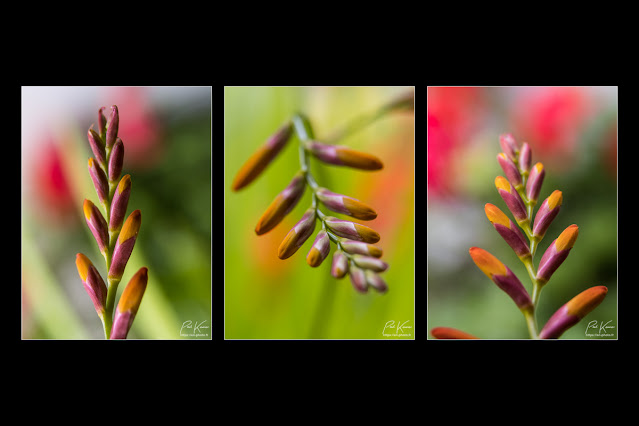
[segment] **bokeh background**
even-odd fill
[[[538,205],[555,189],[563,191],[563,203],[559,214],[552,223],[535,256],[536,265],[550,243],[570,224],[579,225],[579,237],[569,256],[542,291],[537,316],[539,330],[556,310],[578,293],[592,286],[605,285],[610,290],[601,305],[560,338],[565,339],[586,339],[586,324],[594,320],[614,326],[606,331],[617,337],[617,136],[617,87],[428,87],[428,327],[445,326],[457,328],[481,338],[508,339],[530,338],[523,316],[508,296],[486,277],[474,264],[468,253],[469,247],[478,246],[490,252],[512,269],[531,294],[532,286],[524,266],[495,230],[485,216],[484,205],[489,202],[508,212],[494,185],[494,177],[504,174],[495,157],[500,151],[499,134],[511,132],[519,143],[528,142],[532,148],[533,164],[539,161],[545,165],[546,175]]]
[[[328,258],[317,268],[310,268],[305,259],[314,239],[315,234],[288,260],[280,260],[276,254],[280,243],[310,205],[312,195],[308,189],[298,204],[277,227],[265,235],[257,236],[254,229],[259,217],[299,169],[298,140],[295,136],[256,181],[239,192],[230,191],[230,186],[235,174],[253,152],[288,119],[299,111],[308,116],[318,140],[363,115],[371,113],[384,104],[412,91],[413,87],[226,87],[224,93],[225,173],[225,245],[224,330],[226,339],[382,339],[415,337],[414,307],[414,112],[395,112],[337,143],[371,153],[381,158],[385,166],[382,171],[369,172],[324,164],[311,157],[311,170],[319,184],[336,192],[352,196],[372,206],[378,213],[378,218],[365,223],[381,234],[379,245],[384,251],[383,258],[391,267],[382,275],[390,289],[384,296],[371,290],[367,295],[356,294],[348,277],[338,281],[329,274],[334,244]],[[405,337],[383,337],[383,329],[388,320],[407,325]]]
[[[123,174],[131,174],[133,187],[126,214],[140,208],[143,220],[135,246],[118,289],[117,301],[129,280],[141,266],[149,267],[149,282],[139,311],[128,335],[128,339],[211,339],[211,87],[66,87],[22,87],[22,229],[22,339],[104,339],[102,324],[79,278],[75,262],[76,253],[81,252],[89,257],[102,275],[106,276],[105,264],[81,211],[85,197],[100,205],[87,168],[87,160],[92,154],[86,137],[90,125],[97,122],[98,108],[117,104],[120,114],[119,134],[125,146]],[[199,337],[191,336],[194,330],[182,327],[187,320],[202,326]]]

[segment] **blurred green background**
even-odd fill
[[[129,280],[142,265],[149,268],[149,282],[139,310],[128,336],[129,339],[211,339],[211,87],[22,87],[22,339],[104,339],[102,325],[80,280],[75,263],[76,253],[81,252],[89,257],[102,275],[106,276],[105,263],[87,226],[82,211],[83,200],[87,198],[99,205],[87,167],[88,158],[92,155],[87,139],[87,131],[92,123],[97,124],[98,108],[117,104],[120,114],[120,133],[125,149],[123,174],[131,174],[132,188],[126,215],[138,208],[142,213],[142,225],[132,254],[118,289],[117,301]],[[201,327],[198,334],[193,331],[196,324]]]
[[[381,234],[379,245],[384,251],[383,258],[391,267],[382,275],[390,289],[384,296],[370,290],[365,296],[355,292],[348,278],[338,280],[329,275],[334,244],[328,257],[318,269],[309,267],[305,259],[316,233],[289,259],[280,260],[276,253],[282,240],[310,205],[311,195],[308,189],[298,204],[276,228],[265,235],[257,236],[253,230],[259,218],[272,201],[288,184],[299,167],[298,140],[295,136],[256,181],[239,192],[230,191],[230,185],[236,173],[253,152],[288,119],[298,112],[304,113],[310,120],[318,140],[363,115],[371,113],[384,104],[414,89],[410,87],[226,87],[224,93],[225,173],[225,240],[224,327],[226,339],[414,339],[414,112],[397,112],[380,119],[364,129],[337,142],[359,150],[369,152],[381,158],[385,166],[382,171],[370,172],[328,165],[311,158],[311,170],[319,184],[333,191],[354,197],[372,206],[379,214],[375,220],[365,223]],[[383,337],[384,326],[390,321],[403,324],[406,337]]]
[[[487,250],[513,270],[531,294],[533,286],[523,265],[485,217],[484,208],[485,203],[492,203],[511,215],[494,187],[495,176],[504,174],[495,157],[500,151],[499,134],[511,132],[519,143],[528,142],[532,149],[533,163],[542,162],[547,170],[538,205],[557,188],[563,192],[563,203],[560,212],[551,225],[534,258],[535,266],[551,242],[570,224],[579,225],[579,236],[570,254],[542,291],[536,317],[539,331],[556,310],[580,292],[593,286],[604,285],[610,289],[602,304],[563,335],[561,339],[578,339],[617,338],[617,87],[430,87],[428,94],[428,328],[443,326],[458,328],[480,338],[509,339],[530,338],[524,318],[511,299],[478,269],[468,254],[469,247],[477,246]],[[608,324],[608,337],[586,337],[586,326],[592,321]]]

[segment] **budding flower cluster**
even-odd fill
[[[103,320],[106,338],[126,338],[146,285],[148,272],[146,267],[140,269],[126,288],[119,303],[127,309],[118,309],[113,327],[111,323],[113,312],[112,302],[137,238],[141,223],[141,210],[134,210],[124,222],[131,189],[131,178],[128,174],[120,179],[123,166],[124,152],[124,144],[118,135],[119,125],[119,109],[113,105],[108,121],[104,114],[104,106],[98,110],[98,131],[94,130],[92,124],[87,133],[90,148],[94,156],[88,160],[88,169],[101,205],[104,210],[105,218],[99,208],[88,199],[84,201],[83,209],[86,222],[98,245],[100,251],[107,263],[108,289],[96,268],[84,254],[77,253],[76,263],[80,277],[93,302],[99,317]],[[138,289],[129,291],[129,287]]]
[[[557,338],[567,329],[576,323],[600,303],[607,293],[607,288],[603,286],[594,287],[579,294],[556,312],[548,321],[537,337],[534,313],[541,289],[566,259],[577,239],[579,232],[578,226],[573,224],[568,227],[551,243],[542,256],[536,271],[532,261],[537,246],[549,229],[551,224],[559,212],[563,201],[563,193],[559,190],[554,190],[541,204],[533,219],[532,208],[537,203],[545,175],[543,164],[539,162],[532,166],[532,150],[526,142],[520,148],[511,134],[500,135],[500,144],[503,152],[497,154],[497,160],[506,177],[496,176],[495,187],[515,220],[515,223],[498,207],[490,203],[485,204],[485,214],[495,229],[525,265],[533,282],[533,299],[517,277],[507,266],[487,251],[477,247],[470,248],[469,253],[477,267],[483,272],[502,290],[507,293],[526,317],[532,337],[547,338]],[[447,327],[438,327],[431,330],[433,337],[440,339],[475,338],[467,333]]]
[[[373,244],[380,240],[380,235],[370,227],[344,219],[326,215],[319,210],[320,205],[336,213],[344,214],[353,218],[366,221],[375,219],[378,215],[374,209],[358,199],[318,186],[310,173],[306,158],[311,156],[327,164],[371,171],[383,169],[382,161],[373,155],[342,146],[325,143],[312,139],[312,131],[305,117],[296,114],[292,121],[288,121],[255,152],[238,171],[230,187],[236,191],[245,187],[262,173],[265,168],[280,152],[295,131],[300,140],[301,168],[289,184],[271,203],[259,219],[255,228],[256,235],[262,235],[274,229],[295,207],[302,197],[307,186],[311,187],[313,202],[293,228],[289,230],[279,247],[277,255],[282,261],[294,255],[314,232],[317,219],[323,224],[306,256],[307,263],[314,268],[319,267],[330,253],[331,241],[339,246],[333,255],[331,274],[336,278],[342,278],[349,274],[354,288],[363,294],[371,287],[382,293],[387,290],[387,285],[378,274],[388,269],[388,264],[378,259],[383,252]],[[404,100],[389,110],[402,109],[409,101]]]

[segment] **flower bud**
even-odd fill
[[[102,318],[105,312],[107,293],[107,288],[102,278],[97,270],[88,257],[81,253],[76,254],[76,266],[84,287],[92,301],[99,317]]]
[[[495,180],[495,185],[500,195],[518,223],[523,223],[529,220],[525,205],[515,188],[502,176],[498,176]]]
[[[348,270],[348,260],[345,254],[340,250],[336,250],[333,256],[333,260],[331,270],[331,275],[336,278],[343,278],[347,274]]]
[[[260,218],[256,226],[255,231],[257,235],[265,234],[277,226],[284,218],[297,204],[301,198],[306,187],[305,177],[303,172],[298,172],[289,184],[273,201]]]
[[[91,177],[99,199],[103,203],[107,202],[109,189],[106,175],[99,165],[93,158],[89,158],[88,165],[88,169]]]
[[[111,332],[110,339],[126,339],[129,330],[137,313],[148,282],[148,268],[142,267],[131,279],[122,293],[115,313]]]
[[[377,213],[370,207],[356,199],[343,195],[335,193],[324,188],[319,188],[316,192],[318,199],[329,209],[335,212],[345,214],[361,220],[371,220],[377,218]]]
[[[330,251],[330,240],[325,230],[319,231],[313,244],[308,254],[306,259],[308,264],[313,267],[319,266],[328,255]]]
[[[111,152],[108,166],[109,178],[110,182],[115,182],[119,179],[122,169],[123,165],[124,151],[124,147],[121,139],[118,137],[113,147]]]
[[[365,272],[366,281],[368,285],[374,288],[380,293],[385,293],[388,289],[386,282],[376,273],[372,270],[368,269]]]
[[[557,239],[552,242],[542,257],[539,264],[539,268],[537,272],[537,279],[540,283],[545,284],[556,270],[563,262],[567,257],[577,238],[578,234],[578,226],[573,224],[564,230]]]
[[[369,171],[382,169],[383,165],[380,159],[370,154],[354,150],[350,148],[343,146],[327,144],[315,141],[310,141],[305,144],[306,149],[312,153],[315,157],[324,162],[332,165],[345,166]]]
[[[333,233],[341,237],[373,244],[379,241],[380,237],[378,233],[369,227],[356,223],[345,220],[341,220],[331,216],[326,216],[324,220],[325,223]]]
[[[125,216],[131,191],[131,182],[130,175],[126,174],[120,181],[114,193],[110,211],[110,216],[109,231],[113,233],[118,231],[121,227]]]
[[[431,330],[431,335],[437,339],[479,339],[472,335],[454,328],[446,327],[436,327]]]
[[[96,159],[102,168],[106,168],[106,155],[105,150],[104,143],[97,132],[93,130],[92,125],[88,132],[88,138],[91,149]]]
[[[515,161],[517,158],[517,154],[519,153],[519,149],[517,144],[514,138],[511,134],[501,134],[500,137],[500,145],[503,151],[511,160]]]
[[[366,256],[359,254],[352,255],[352,260],[360,267],[364,269],[368,269],[372,270],[376,272],[380,272],[385,271],[388,267],[387,263],[379,259],[374,257]]]
[[[316,224],[315,209],[311,207],[304,214],[300,220],[288,233],[278,249],[278,257],[281,259],[286,259],[293,255],[304,243],[313,232]]]
[[[382,256],[382,250],[378,247],[374,245],[358,241],[355,241],[347,239],[340,239],[340,244],[345,252],[352,254],[359,254],[376,257],[378,258]]]
[[[516,187],[522,185],[522,178],[518,168],[513,161],[502,152],[497,155],[497,159],[506,176],[512,185]]]
[[[526,186],[526,195],[529,200],[536,203],[539,196],[541,188],[545,175],[545,171],[542,163],[538,162],[531,170]]]
[[[602,302],[606,295],[608,290],[606,286],[594,286],[582,292],[573,298],[554,313],[547,322],[538,336],[542,339],[554,339],[558,338],[567,330],[573,326],[594,309]]]
[[[560,209],[563,200],[561,191],[555,190],[549,197],[544,200],[535,216],[532,232],[534,237],[541,239],[545,234],[551,223],[558,213]]]
[[[109,279],[117,280],[121,279],[125,268],[133,249],[141,223],[141,214],[140,210],[134,210],[126,220],[116,241],[115,247],[113,252],[112,261],[108,274]]]
[[[523,143],[522,149],[520,150],[519,157],[519,167],[522,173],[527,173],[530,169],[532,157],[531,151],[530,147],[528,143]]]
[[[87,224],[93,235],[103,256],[105,257],[108,246],[108,242],[109,236],[106,222],[98,208],[89,200],[85,198],[83,208],[84,213]]]
[[[359,268],[351,263],[350,272],[350,276],[351,282],[356,291],[360,293],[366,293],[368,289],[368,285],[365,274],[364,270]]]
[[[119,114],[117,106],[113,105],[111,108],[111,114],[108,123],[107,122],[106,137],[105,142],[108,149],[112,148],[115,143],[118,134],[119,126]]]
[[[507,267],[494,256],[481,248],[476,247],[472,247],[469,252],[473,260],[478,267],[483,272],[501,289],[509,295],[521,310],[532,308],[532,302],[529,295],[519,280],[509,268]]]
[[[485,212],[489,220],[493,225],[497,231],[520,258],[522,259],[531,255],[526,238],[518,226],[516,226],[498,207],[488,202],[485,206]]]
[[[253,154],[239,170],[232,184],[232,190],[237,191],[249,184],[262,173],[262,172],[278,154],[286,144],[290,138],[293,132],[292,122],[288,121],[258,149]]]
[[[105,143],[106,133],[106,118],[103,111],[107,108],[101,107],[98,112],[98,128],[99,134],[103,144]]]

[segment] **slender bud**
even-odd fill
[[[378,233],[369,227],[356,223],[345,220],[341,220],[331,216],[326,216],[324,220],[325,223],[333,233],[341,237],[373,244],[379,241],[380,237]]]
[[[130,175],[126,174],[120,181],[114,193],[110,211],[110,216],[109,231],[113,233],[117,231],[121,228],[126,212],[131,191],[131,184],[132,186]]]
[[[99,317],[102,318],[105,312],[107,293],[107,288],[102,278],[97,270],[88,257],[81,253],[76,254],[76,266],[84,287],[92,301]]]
[[[495,185],[500,195],[513,215],[518,224],[522,224],[529,220],[525,205],[518,193],[508,180],[501,176],[498,176],[495,180]]]
[[[124,147],[121,139],[118,137],[112,149],[110,156],[108,167],[109,175],[109,179],[112,183],[116,182],[119,178],[122,170],[123,165],[124,151]]]
[[[555,190],[549,197],[544,200],[535,216],[532,232],[534,237],[541,239],[545,234],[551,223],[558,213],[560,209],[563,200],[561,191]]]
[[[359,254],[376,257],[378,258],[382,256],[382,249],[374,245],[358,241],[355,241],[347,239],[340,239],[340,243],[344,251],[350,254]]]
[[[345,254],[340,250],[336,250],[333,256],[333,260],[331,270],[331,275],[336,278],[343,278],[347,274],[348,270],[348,260]]]
[[[380,293],[385,293],[388,289],[386,282],[376,273],[372,270],[368,269],[365,272],[366,281],[368,285],[372,287]]]
[[[493,225],[497,231],[508,244],[521,259],[531,256],[530,250],[525,236],[521,231],[519,227],[514,224],[500,209],[491,203],[487,203],[485,206],[485,212],[489,220]]]
[[[88,163],[88,169],[96,190],[98,197],[102,203],[106,202],[108,198],[108,194],[109,190],[108,185],[108,181],[106,175],[97,162],[93,158],[89,158]]]
[[[330,251],[330,242],[329,238],[327,234],[324,230],[319,231],[313,244],[308,254],[306,259],[308,264],[313,267],[319,266],[328,255]]]
[[[379,259],[374,257],[366,256],[360,254],[352,255],[352,260],[360,267],[364,269],[369,269],[376,272],[381,272],[385,271],[388,267],[387,263]]]
[[[281,259],[286,259],[293,255],[304,243],[313,232],[315,228],[316,221],[315,214],[315,209],[311,207],[304,214],[300,220],[289,232],[279,247],[278,252],[278,257]]]
[[[529,200],[535,203],[538,199],[545,175],[545,170],[542,163],[538,162],[531,170],[526,186],[526,195]]]
[[[117,239],[113,253],[112,260],[108,275],[109,279],[117,280],[121,279],[125,268],[133,249],[141,223],[141,214],[140,210],[134,210],[129,216],[122,227],[122,229]]]
[[[454,328],[446,327],[436,327],[431,330],[431,335],[437,339],[478,339],[478,338],[468,333],[459,330]]]
[[[286,144],[290,138],[293,132],[292,122],[288,121],[257,150],[244,164],[238,172],[232,184],[232,188],[235,192],[249,184],[262,173],[262,172],[278,154]]]
[[[108,247],[108,240],[109,236],[106,222],[99,209],[89,200],[85,198],[83,208],[84,213],[87,224],[93,235],[103,256],[104,256]]]
[[[88,132],[88,138],[91,149],[96,159],[102,168],[106,169],[106,155],[105,150],[104,143],[97,132],[93,130],[92,125]]]
[[[98,112],[98,128],[99,134],[103,142],[104,143],[106,136],[106,126],[107,122],[106,118],[104,114],[104,109],[105,111],[106,107],[101,107]]]
[[[530,169],[532,157],[531,151],[530,147],[528,143],[523,143],[522,149],[520,150],[519,159],[519,167],[522,173],[527,173]]]
[[[305,144],[306,149],[312,153],[318,159],[326,163],[334,165],[350,167],[370,171],[383,169],[383,164],[380,159],[370,154],[354,150],[350,148],[343,146],[327,144],[315,141],[310,141]]]
[[[582,292],[573,298],[554,313],[547,322],[540,333],[539,337],[543,339],[554,339],[558,338],[567,330],[577,323],[600,304],[606,296],[608,289],[604,286],[594,286]]]
[[[119,126],[119,114],[117,106],[113,105],[111,108],[111,114],[109,120],[107,124],[106,135],[106,147],[110,149],[115,143],[118,134]]]
[[[260,218],[256,226],[255,231],[257,235],[265,234],[277,226],[284,218],[297,204],[301,198],[306,187],[306,183],[304,173],[300,171],[295,176],[289,184],[272,202]]]
[[[557,239],[552,242],[542,257],[539,264],[539,268],[537,272],[537,280],[543,284],[547,283],[551,276],[567,257],[578,236],[578,226],[573,224],[564,230]]]
[[[517,144],[512,134],[501,134],[500,137],[500,145],[503,151],[511,160],[515,161],[517,158],[517,154],[519,153],[519,149]]]
[[[360,293],[366,293],[368,289],[368,285],[365,274],[364,270],[359,268],[355,265],[351,264],[349,277],[350,275],[351,282],[356,291]]]
[[[516,187],[522,185],[522,178],[518,168],[515,164],[507,155],[502,152],[497,155],[497,159],[506,176],[512,185]]]
[[[476,247],[472,247],[469,252],[473,260],[478,267],[483,272],[501,289],[509,295],[521,310],[532,308],[532,302],[528,293],[514,273],[494,256],[481,248]]]
[[[139,308],[143,296],[148,282],[148,268],[142,267],[131,279],[122,293],[115,313],[111,332],[110,339],[126,339],[128,333]]]
[[[315,192],[320,201],[329,209],[335,212],[345,214],[361,220],[372,220],[377,217],[377,213],[370,207],[356,199],[343,195],[335,193],[324,188],[320,188]]]

